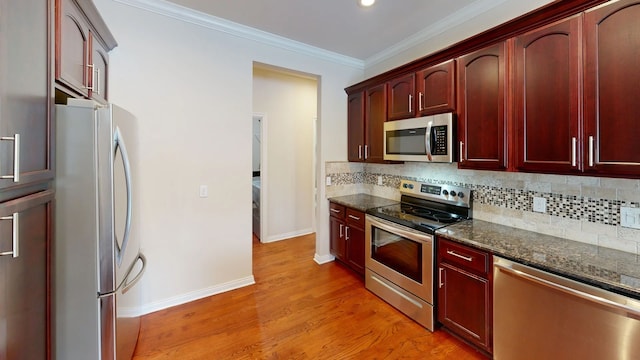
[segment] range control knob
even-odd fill
[[[403,188],[408,188],[408,184],[404,183],[403,186]]]
[[[409,189],[413,189],[414,187],[414,185],[413,184],[409,184],[408,188],[409,186]]]
[[[446,190],[443,190],[442,193],[442,195],[446,196],[450,193]]]
[[[465,196],[463,192],[459,192],[458,195],[458,197],[462,199],[462,198],[466,197]]]
[[[455,191],[450,191],[450,195],[454,197],[457,195]]]

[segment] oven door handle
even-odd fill
[[[400,227],[400,225],[394,226],[387,224],[377,220],[373,217],[367,215],[366,220],[371,225],[386,231],[409,239],[426,242],[433,242],[433,236],[429,234],[425,233],[417,233],[408,231]]]

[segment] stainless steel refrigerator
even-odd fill
[[[131,359],[137,340],[140,324],[136,309],[140,309],[141,294],[138,282],[144,272],[146,259],[140,252],[139,240],[132,226],[135,222],[136,197],[132,187],[135,175],[137,138],[135,117],[123,109],[111,104],[100,105],[91,100],[69,99],[67,105],[56,105],[56,181],[54,259],[53,334],[56,358],[62,360],[90,359],[111,360]]]

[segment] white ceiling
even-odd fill
[[[362,8],[353,0],[187,0],[169,0],[173,3],[237,23],[339,54],[361,60],[366,60],[400,43],[432,36],[480,13],[493,8],[508,0],[378,0],[372,8]]]

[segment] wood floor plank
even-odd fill
[[[254,275],[256,284],[143,316],[138,345],[134,355],[134,360],[185,359],[344,359],[485,359],[480,353],[441,330],[431,333],[365,289],[363,283],[354,273],[337,263],[319,265],[312,260],[315,250],[315,237],[311,235],[267,244],[254,242]]]

